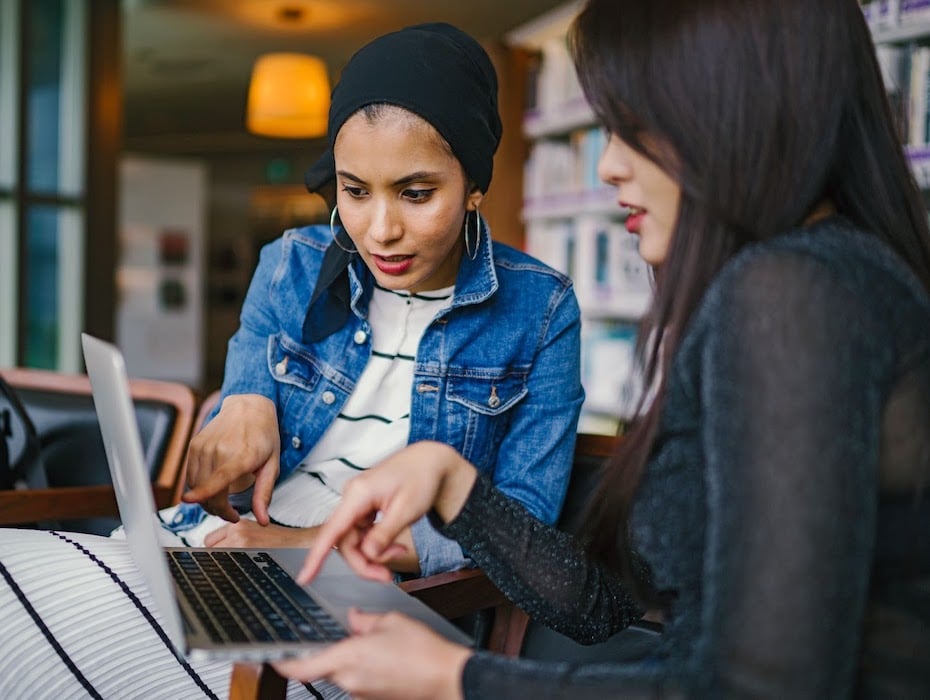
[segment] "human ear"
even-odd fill
[[[466,196],[465,207],[467,211],[473,211],[477,210],[484,199],[485,195],[476,185],[472,185],[470,190]]]

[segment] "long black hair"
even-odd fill
[[[632,577],[627,523],[633,498],[655,439],[661,413],[664,380],[682,334],[707,287],[726,261],[748,243],[772,238],[800,224],[820,202],[828,198],[842,216],[888,243],[909,265],[930,292],[930,236],[927,213],[898,138],[869,32],[857,1],[850,0],[590,0],[571,28],[570,46],[584,92],[605,128],[665,169],[681,186],[680,208],[667,257],[658,270],[654,304],[640,330],[639,358],[652,399],[627,432],[617,454],[609,461],[586,520],[590,553]],[[648,587],[638,586],[640,594],[650,602]]]

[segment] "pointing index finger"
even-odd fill
[[[326,557],[357,525],[361,521],[370,522],[377,512],[367,504],[354,506],[348,499],[344,499],[319,530],[303,567],[298,577],[298,581],[303,584],[308,582],[318,574]]]

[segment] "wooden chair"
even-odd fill
[[[480,569],[469,569],[419,578],[401,583],[400,587],[449,619],[482,610],[491,610],[493,620],[486,649],[513,657],[523,652],[528,633],[532,635],[536,628],[525,613],[510,602]],[[559,527],[570,529],[577,526],[598,467],[614,451],[619,437],[588,434],[579,434],[576,443],[571,481]],[[278,700],[285,697],[287,682],[269,665],[241,663],[234,666],[230,686],[230,700]]]
[[[630,625],[602,643],[583,645],[532,620],[519,608],[514,608],[506,635],[508,647],[505,651],[510,655],[542,660],[587,663],[627,660],[644,657],[653,650],[660,639],[662,628],[660,615],[654,612],[647,613],[644,618]],[[620,437],[579,434],[574,457],[571,480],[558,524],[559,529],[575,534],[581,529],[588,499],[599,483],[601,465],[615,450]]]
[[[37,431],[48,484],[47,488],[0,492],[0,525],[18,525],[52,521],[64,529],[105,534],[119,524],[117,508],[90,388],[89,377],[35,369],[15,368],[0,370],[4,378],[16,391]],[[156,507],[164,507],[178,503],[183,486],[182,468],[196,408],[196,399],[192,389],[179,383],[131,378],[130,388],[140,426],[146,463],[152,476]]]

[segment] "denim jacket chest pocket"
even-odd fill
[[[479,468],[492,469],[497,460],[497,449],[507,432],[513,411],[528,393],[527,384],[529,369],[482,371],[472,369],[458,372],[452,369],[447,377],[445,396],[448,409],[447,425],[452,437],[461,439],[462,454]]]

